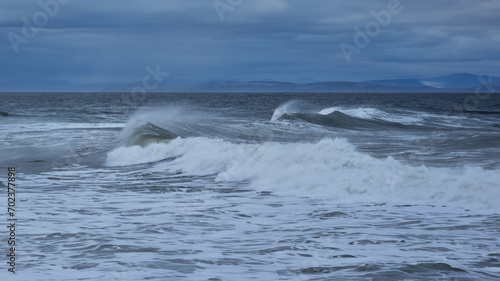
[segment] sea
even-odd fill
[[[229,280],[500,280],[500,94],[400,93],[0,93],[0,174],[2,221],[0,231],[0,280]],[[15,168],[15,213],[8,215],[8,167]],[[15,266],[10,265],[10,219],[15,219]]]

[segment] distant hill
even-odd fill
[[[467,73],[459,73],[450,75],[424,79],[419,80],[425,85],[438,88],[468,88],[480,86],[480,85],[490,83],[500,82],[500,77],[495,77],[483,75],[478,75]]]
[[[496,77],[481,75],[477,75],[466,73],[461,73],[452,75],[421,79],[403,79],[381,80],[373,80],[361,82],[351,82],[343,81],[319,82],[303,84],[285,82],[269,81],[229,82],[220,80],[199,84],[176,83],[176,81],[169,82],[167,78],[163,83],[153,90],[155,92],[458,92],[473,92],[484,84],[490,85],[488,89],[483,87],[482,91],[491,91],[493,88],[496,92],[500,92],[500,77]],[[129,85],[116,85],[111,87],[106,87],[105,91],[127,92],[132,90],[133,86]],[[139,82],[134,85],[142,85]]]
[[[394,86],[417,86],[415,87],[422,86],[426,86],[417,79],[394,79],[392,80],[375,80],[365,81],[364,83],[381,85]]]
[[[159,87],[154,91],[161,92],[433,92],[435,88],[422,85],[420,86],[399,86],[353,82],[346,82],[342,81],[332,82],[320,82],[304,84],[299,84],[284,82],[269,82],[255,81],[253,82],[215,82],[189,86],[190,87],[180,87],[165,85]]]
[[[500,82],[495,82],[497,83],[490,83],[475,87],[470,88],[470,92],[472,92],[477,93],[475,92],[482,93],[500,93]]]
[[[360,82],[319,82],[317,83],[313,83],[302,85],[299,88],[300,91],[309,92],[327,92],[331,91],[336,92],[424,92],[431,91],[434,89],[423,85],[419,86],[404,86],[389,85]]]

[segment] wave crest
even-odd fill
[[[338,203],[359,202],[368,202],[446,204],[462,206],[475,206],[479,208],[496,208],[500,192],[498,185],[500,181],[500,171],[483,169],[478,167],[449,168],[417,167],[405,164],[392,158],[379,159],[357,151],[346,139],[324,139],[315,143],[287,143],[237,144],[221,140],[199,137],[194,138],[176,138],[167,144],[157,143],[145,147],[135,146],[118,148],[108,153],[106,164],[110,166],[120,166],[151,162],[167,159],[172,161],[156,163],[155,169],[169,171],[181,171],[187,174],[204,176],[213,175],[216,181],[227,182],[247,182],[252,189],[263,191],[271,191],[280,195],[288,195],[323,198],[329,198]]]
[[[348,129],[352,127],[376,127],[380,126],[389,127],[397,127],[402,128],[406,126],[413,126],[420,125],[423,120],[423,116],[412,116],[405,114],[391,114],[385,111],[379,109],[367,107],[352,108],[334,107],[329,107],[318,110],[311,109],[305,104],[299,101],[290,101],[276,108],[270,121],[297,119],[318,125],[344,128]]]
[[[178,135],[174,133],[153,124],[149,122],[137,128],[133,131],[131,135],[127,137],[126,142],[127,146],[140,145],[138,146],[144,147],[148,145],[153,143],[166,142],[177,137]]]

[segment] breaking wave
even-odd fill
[[[148,123],[139,127],[133,131],[131,135],[127,137],[126,142],[127,146],[140,145],[138,146],[144,147],[150,144],[155,143],[166,142],[177,137],[178,135],[174,133],[153,124],[148,122]]]
[[[280,106],[275,110],[271,119],[272,122],[283,120],[299,120],[318,125],[330,127],[334,127],[346,129],[364,129],[368,128],[379,129],[388,129],[392,128],[399,129],[409,128],[414,129],[422,125],[424,117],[417,114],[391,114],[382,110],[373,108],[365,107],[354,108],[332,107],[324,108],[320,110],[314,109],[310,106],[299,101],[290,101]]]
[[[230,118],[218,118],[196,113],[187,113],[177,108],[134,115],[123,129],[121,145],[108,152],[105,162],[106,166],[123,166],[155,163],[144,167],[158,172],[173,173],[181,172],[187,175],[212,177],[216,182],[233,182],[237,185],[242,184],[258,191],[270,191],[276,194],[325,198],[329,198],[334,202],[384,202],[402,204],[439,204],[465,206],[474,206],[478,208],[499,208],[497,202],[500,198],[500,169],[489,170],[478,166],[439,167],[422,165],[415,166],[391,157],[371,155],[369,150],[360,151],[346,139],[336,135],[337,130],[331,130],[326,134],[307,124],[350,129],[377,129],[394,132],[410,129],[420,130],[432,125],[417,123],[427,117],[404,115],[414,119],[395,120],[395,115],[382,110],[369,108],[347,109],[332,107],[322,109],[306,108],[298,102],[290,102],[276,108],[271,122],[234,123]],[[494,136],[478,136],[475,142],[484,141],[484,147],[493,147]],[[307,123],[297,126],[296,120]]]
[[[277,120],[301,120],[310,123],[323,126],[350,129],[387,129],[394,128],[398,129],[415,128],[415,126],[407,125],[401,123],[388,121],[380,119],[368,119],[352,116],[339,111],[335,111],[328,114],[302,113],[284,114]]]
[[[216,181],[227,182],[246,182],[250,188],[261,191],[270,191],[280,195],[288,195],[323,198],[330,198],[338,203],[355,202],[370,202],[444,204],[489,208],[498,207],[500,174],[499,170],[485,170],[479,167],[441,168],[408,165],[392,158],[379,159],[358,151],[346,139],[324,139],[315,143],[284,143],[268,142],[260,144],[238,144],[218,139],[200,137],[182,138],[178,137],[167,143],[155,143],[145,146],[119,147],[108,153],[106,162],[107,166],[122,166],[161,161],[153,168],[159,171],[181,171],[189,175],[206,176],[213,176]]]

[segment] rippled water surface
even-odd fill
[[[500,280],[500,144],[500,96],[492,95],[473,110],[453,111],[468,95],[363,94],[149,94],[142,102],[126,103],[126,94],[26,94],[2,94],[1,112],[3,145],[0,149],[5,174],[0,180],[5,188],[7,166],[15,166],[17,171],[17,274],[11,275],[4,264],[0,273],[1,280]],[[2,231],[2,240],[7,241],[7,231]]]

